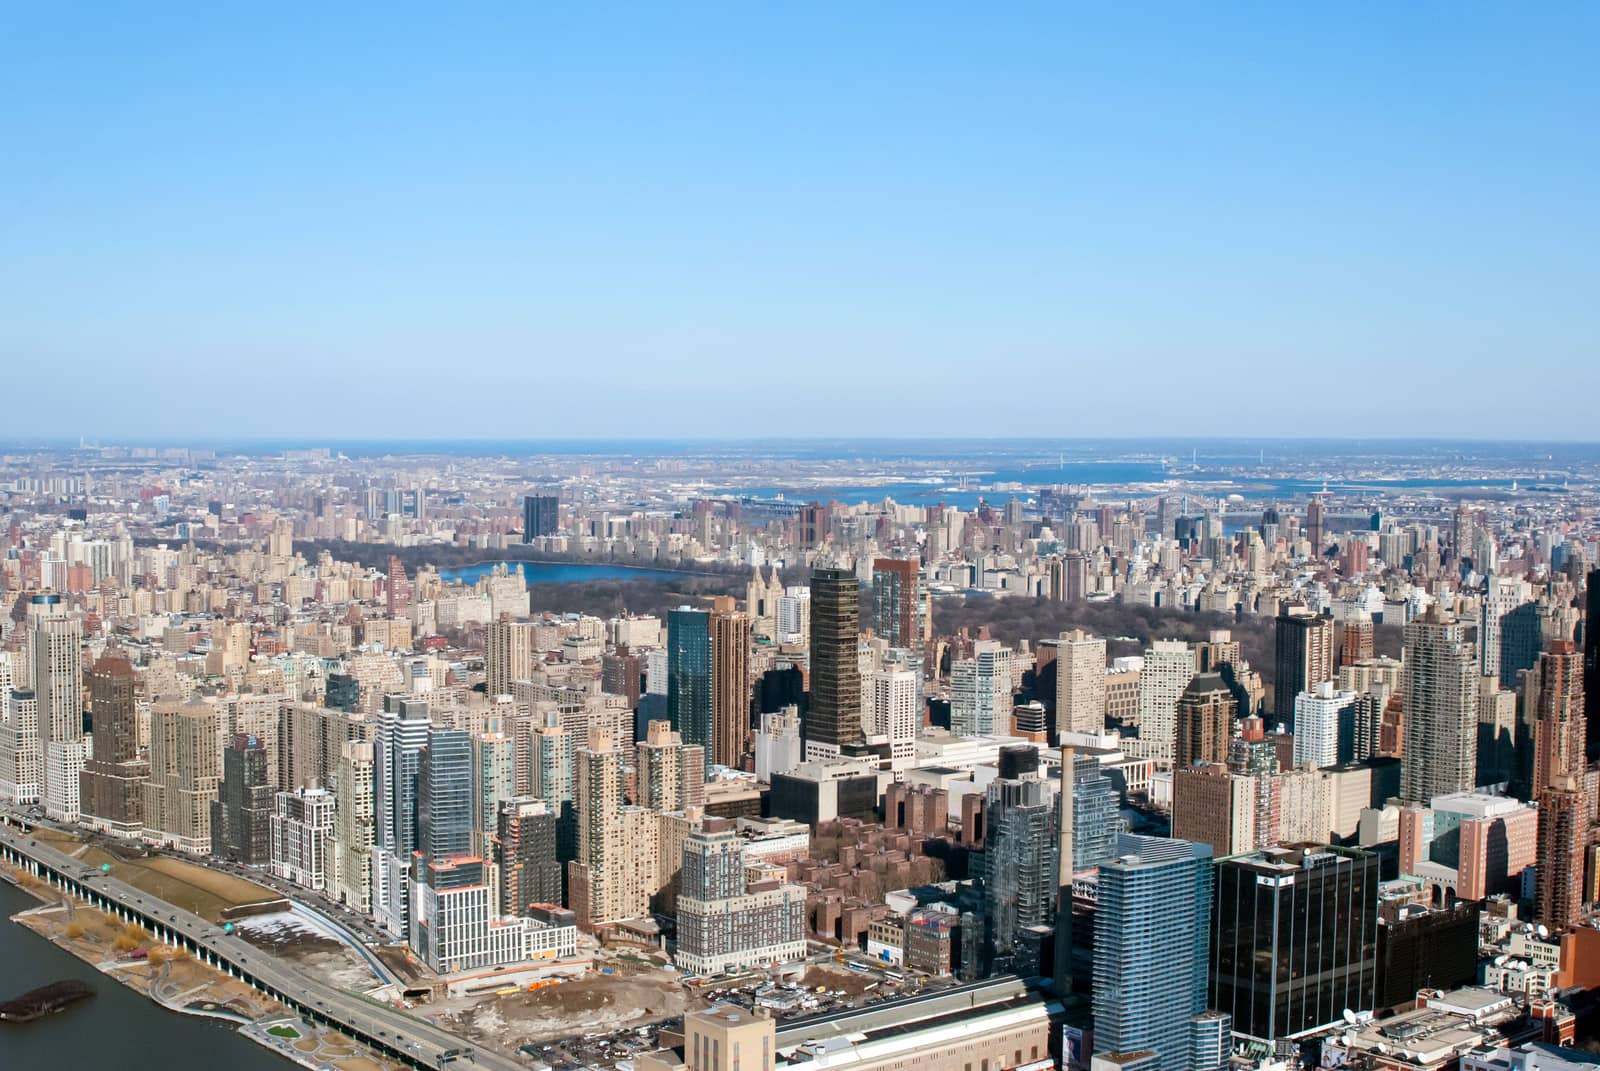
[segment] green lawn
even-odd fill
[[[273,1036],[286,1039],[299,1039],[301,1036],[299,1032],[292,1027],[285,1025],[278,1025],[267,1028],[267,1033]]]

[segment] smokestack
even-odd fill
[[[1056,911],[1054,985],[1057,996],[1065,1002],[1071,992],[1073,839],[1074,795],[1073,791],[1075,752],[1072,746],[1064,745],[1060,749],[1061,774],[1058,807],[1058,899]]]

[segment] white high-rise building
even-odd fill
[[[810,588],[806,586],[790,586],[778,601],[777,638],[780,643],[803,643],[810,634],[809,622],[810,614]]]
[[[350,741],[342,745],[336,779],[333,884],[333,898],[364,914],[371,910],[372,876],[370,858],[375,833],[374,786],[375,753],[372,741]]]
[[[47,817],[55,821],[76,822],[79,816],[79,781],[84,763],[82,672],[80,663],[81,623],[77,616],[66,611],[60,595],[33,595],[29,608],[30,650],[34,689],[37,705],[41,754],[42,793]]]
[[[1105,727],[1106,703],[1105,685],[1107,649],[1106,641],[1081,629],[1062,633],[1057,644],[1056,723],[1058,732],[1102,733]]]
[[[1515,577],[1491,577],[1482,598],[1480,624],[1478,635],[1478,650],[1480,673],[1485,676],[1500,678],[1504,618],[1520,607],[1534,601],[1532,585],[1525,580]]]
[[[1295,768],[1311,765],[1320,769],[1340,765],[1341,736],[1344,740],[1347,760],[1354,760],[1356,741],[1355,708],[1359,692],[1337,690],[1331,680],[1317,683],[1313,691],[1299,693],[1295,701],[1294,722],[1293,757]]]
[[[986,640],[975,643],[973,658],[955,661],[951,671],[951,727],[954,734],[966,736],[990,736],[1008,734],[1012,702],[1012,651],[996,641]]]
[[[33,692],[7,689],[0,697],[3,708],[0,719],[0,801],[15,805],[34,804],[40,801],[42,791],[41,750],[37,700]],[[3,652],[0,652],[0,661],[4,661]]]
[[[1177,640],[1156,640],[1146,652],[1139,680],[1139,738],[1146,753],[1160,766],[1170,768],[1174,760],[1176,744],[1176,708],[1178,700],[1196,672],[1195,653],[1188,643]]]
[[[666,696],[668,692],[668,654],[664,645],[647,649],[641,653],[644,663],[646,681],[645,686],[646,694]]]
[[[544,716],[543,724],[534,728],[532,737],[531,794],[551,805],[552,809],[559,813],[561,806],[573,802],[573,758],[574,752],[572,734],[562,726],[560,714],[548,711]]]
[[[332,793],[320,788],[276,793],[275,810],[270,819],[270,851],[271,871],[275,876],[306,888],[319,891],[329,888],[333,854],[335,815],[335,799]]]
[[[778,713],[762,713],[760,727],[755,737],[755,774],[759,782],[770,784],[773,774],[787,773],[800,765],[803,759],[803,745],[800,733],[800,720],[797,708],[791,706]]]
[[[890,744],[891,766],[896,772],[911,768],[915,759],[915,739],[918,720],[918,674],[905,669],[888,669],[871,673],[867,679],[867,692],[870,709],[868,736],[886,738]]]
[[[427,747],[431,713],[426,701],[388,694],[379,717],[374,752],[374,801],[375,833],[371,886],[372,909],[381,924],[393,934],[403,935],[409,932],[409,871],[412,852],[416,848],[417,778],[422,752]]]

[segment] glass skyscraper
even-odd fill
[[[1019,779],[998,778],[989,784],[986,796],[986,844],[984,854],[986,905],[996,969],[1034,973],[1027,968],[1038,964],[1016,964],[1012,958],[1018,951],[1019,937],[1025,928],[1053,923],[1057,895],[1056,806],[1048,786],[1031,774]]]
[[[421,752],[427,743],[430,725],[428,703],[396,695],[388,695],[378,723],[374,786],[377,845],[394,856],[407,857],[416,846],[417,814],[416,783]]]
[[[1102,1053],[1154,1052],[1153,1071],[1192,1071],[1197,1018],[1206,1013],[1208,945],[1212,903],[1212,851],[1208,845],[1167,838],[1119,835],[1115,849],[1116,858],[1100,866],[1094,932],[1093,1010],[1095,1049]]]
[[[430,728],[426,750],[422,754],[417,778],[418,848],[428,861],[471,855],[473,848],[472,742],[470,733],[462,729]]]
[[[674,730],[680,733],[684,744],[700,745],[709,754],[712,744],[713,707],[710,615],[704,611],[681,607],[668,612],[668,661],[667,700],[668,718]]]
[[[1101,770],[1099,761],[1092,757],[1077,756],[1073,765],[1073,853],[1071,862],[1075,871],[1097,867],[1111,858],[1116,836],[1120,826],[1116,785]]]
[[[1210,1006],[1233,1017],[1235,1035],[1271,1045],[1282,1039],[1293,1039],[1341,1023],[1344,1010],[1369,1011],[1375,1006],[1378,857],[1354,849],[1302,845],[1268,849],[1218,862],[1212,941],[1214,946],[1210,985]]]

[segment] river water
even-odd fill
[[[241,1036],[228,1024],[169,1012],[9,919],[12,914],[39,905],[39,901],[0,881],[0,999],[7,999],[53,981],[78,978],[92,986],[96,995],[58,1014],[27,1024],[0,1024],[0,1068],[73,1070],[94,1068],[121,1071],[291,1071],[296,1065]]]

